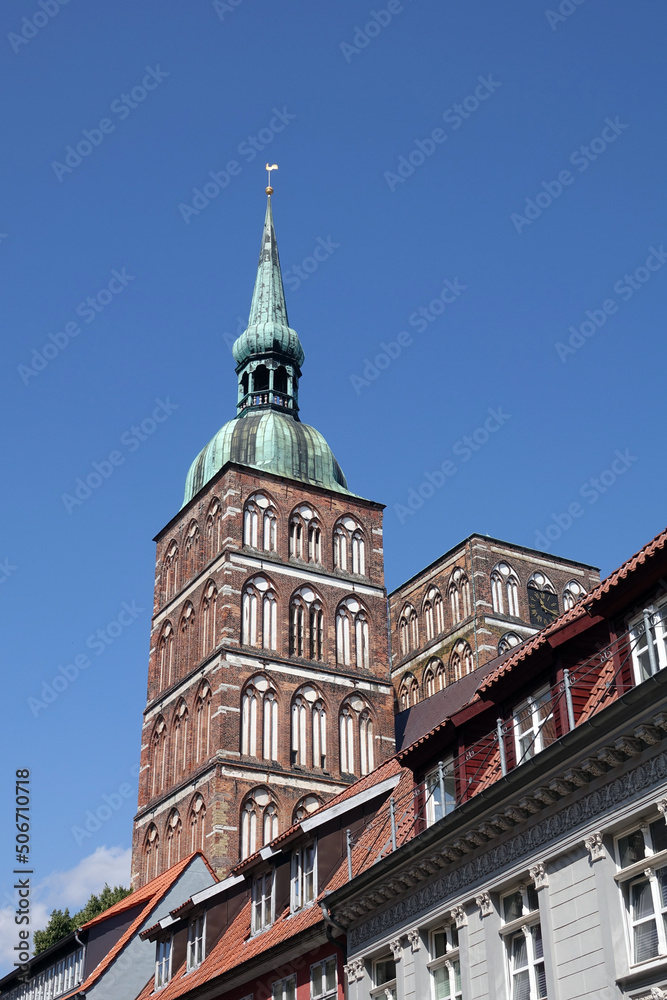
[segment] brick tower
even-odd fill
[[[222,428],[196,458],[187,477],[184,506],[158,535],[147,700],[143,721],[138,810],[134,821],[132,885],[139,886],[195,849],[201,848],[219,875],[394,752],[393,691],[390,681],[382,536],[382,506],[354,495],[323,436],[299,420],[298,386],[304,354],[297,332],[289,327],[271,206],[271,188],[267,188],[268,202],[248,327],[233,346],[238,384],[237,415]]]

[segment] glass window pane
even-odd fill
[[[638,925],[634,929],[634,956],[637,963],[657,956],[658,952],[658,938],[655,920],[652,919]]]
[[[395,963],[393,959],[388,958],[377,962],[375,967],[376,971],[376,985],[380,985],[396,978],[396,974]]]
[[[536,959],[542,958],[544,954],[543,949],[543,944],[541,932],[541,927],[538,923],[533,929],[533,934],[535,954]]]
[[[455,988],[457,994],[461,992],[462,987],[461,982],[461,972],[460,963],[457,959],[453,964],[454,966]]]
[[[635,862],[645,858],[645,847],[644,838],[641,830],[637,830],[625,837],[621,837],[618,842],[619,856],[619,860],[621,867],[627,867]]]
[[[450,987],[450,983],[448,971],[445,966],[433,971],[433,976],[435,1000],[449,1000],[451,994]]]
[[[336,989],[336,960],[332,958],[326,962],[325,971],[325,987],[327,991]]]
[[[514,969],[522,968],[527,966],[527,951],[526,942],[523,933],[513,936],[511,943],[512,953],[512,963]]]
[[[667,850],[667,824],[663,818],[650,824],[651,839],[654,852]]]
[[[530,1000],[530,983],[528,970],[517,974],[513,978],[512,1000]]]
[[[546,980],[545,966],[544,963],[537,963],[535,969],[536,977],[536,981],[538,989],[538,996],[539,1000],[542,1000],[547,997]]]
[[[637,920],[649,916],[653,914],[653,903],[651,889],[648,879],[645,878],[631,884],[631,904],[633,920]]]
[[[443,957],[446,953],[447,949],[446,934],[444,931],[437,931],[432,936],[432,958],[435,959]]]
[[[522,901],[521,894],[517,892],[503,898],[503,913],[505,922],[508,923],[516,919],[522,915]]]
[[[531,912],[539,909],[538,893],[534,885],[528,885],[526,892],[526,899],[529,911]]]

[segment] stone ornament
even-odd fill
[[[593,862],[604,859],[606,855],[605,849],[603,845],[603,838],[601,832],[596,832],[584,839],[584,845],[589,853],[590,861]]]
[[[402,956],[403,947],[400,938],[396,938],[390,942],[390,948],[395,961],[399,961]]]
[[[467,914],[464,907],[462,905],[458,905],[451,908],[451,915],[455,922],[457,929],[460,929],[467,926]]]
[[[485,891],[475,897],[475,902],[479,908],[481,917],[491,915],[492,911],[492,905],[490,895],[489,893]]]
[[[538,863],[529,868],[529,875],[534,884],[536,889],[548,887],[549,883],[548,877],[544,863]]]
[[[410,946],[413,953],[419,950],[421,942],[421,936],[418,928],[414,928],[409,930],[407,935]]]

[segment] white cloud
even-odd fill
[[[102,846],[97,848],[94,853],[82,859],[78,864],[68,871],[54,871],[34,885],[31,897],[31,931],[44,928],[53,909],[69,909],[71,914],[82,907],[93,893],[98,894],[106,882],[112,887],[116,885],[129,886],[131,849],[127,848]],[[14,922],[16,903],[12,903],[12,891],[4,893],[0,910],[0,975],[11,971],[15,960],[14,946],[18,943],[17,926]]]

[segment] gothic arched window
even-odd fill
[[[298,802],[293,813],[293,824],[298,823],[305,819],[314,812],[321,806],[321,802],[317,796],[313,794],[307,795]]]
[[[322,696],[313,685],[306,685],[297,692],[293,698],[291,710],[291,762],[302,766],[325,767],[327,747],[326,712]]]
[[[177,780],[186,768],[187,760],[188,725],[188,711],[185,702],[181,699],[174,713],[172,724],[171,753],[174,779]]]
[[[147,883],[158,876],[160,869],[160,840],[157,828],[152,822],[148,828],[144,841],[144,866],[145,880]]]
[[[426,640],[429,641],[444,630],[444,615],[442,598],[439,591],[436,587],[431,587],[426,594],[423,605],[423,612],[425,621],[426,635]]]
[[[465,640],[461,639],[455,645],[450,658],[450,674],[453,681],[457,681],[473,670],[473,656],[471,648]]]
[[[241,808],[240,827],[240,847],[241,859],[247,858],[274,839],[278,834],[278,808],[269,791],[264,787],[260,786],[249,793]]]
[[[344,701],[339,714],[339,729],[340,763],[341,773],[366,775],[374,766],[374,730],[372,716],[368,705],[364,698],[357,694],[353,694]]]
[[[249,646],[260,646],[267,649],[275,650],[277,646],[277,604],[276,595],[272,585],[266,577],[260,575],[248,580],[244,587],[242,597],[242,644]]]
[[[571,609],[586,593],[585,589],[577,580],[570,580],[565,586],[563,592],[563,608],[565,611]]]
[[[154,726],[151,742],[151,798],[161,793],[165,787],[166,767],[166,746],[167,730],[164,718],[159,716]]]
[[[206,519],[206,538],[207,560],[211,560],[219,553],[222,546],[222,512],[219,500],[216,498],[211,502]]]
[[[527,585],[530,588],[553,594],[556,594],[553,584],[546,574],[536,570],[531,576]]]
[[[366,611],[357,599],[353,597],[348,597],[339,605],[336,615],[336,652],[337,662],[342,665],[355,664],[357,668],[368,668],[370,659],[370,646],[368,616]]]
[[[172,599],[177,592],[179,580],[179,552],[177,543],[173,540],[168,547],[163,563],[164,585],[164,598],[166,602]]]
[[[186,534],[185,543],[185,556],[184,567],[186,580],[190,580],[198,573],[200,566],[200,533],[198,523],[194,520],[191,521]]]
[[[498,645],[498,654],[501,655],[507,652],[512,648],[518,645],[523,641],[520,636],[513,632],[507,632],[500,638]]]
[[[205,846],[205,838],[206,808],[202,796],[198,793],[193,800],[190,810],[189,816],[190,838],[190,853],[198,850],[204,852]]]
[[[494,611],[501,614],[505,614],[505,602],[507,605],[507,615],[519,617],[518,596],[518,579],[512,567],[507,562],[499,562],[492,571],[491,576],[492,601]]]
[[[210,755],[211,702],[212,698],[210,686],[205,682],[202,687],[196,701],[195,711],[196,715],[195,723],[196,727],[195,738],[195,761],[206,760]]]
[[[399,691],[399,702],[400,710],[404,710],[411,706],[416,705],[419,701],[419,686],[415,677],[411,674],[406,674],[403,679]]]
[[[275,551],[277,544],[277,517],[275,508],[272,502],[266,494],[260,492],[254,494],[247,500],[244,508],[243,537],[243,544],[266,551]]]
[[[210,582],[205,590],[202,606],[202,655],[205,656],[215,648],[217,639],[216,630],[217,598],[217,589],[214,583]]]
[[[158,645],[159,685],[160,692],[164,688],[170,686],[174,678],[174,640],[173,629],[171,624],[168,620],[163,627],[161,636]]]
[[[333,539],[334,568],[344,571],[350,571],[357,575],[366,575],[366,543],[364,533],[359,523],[350,514],[338,519],[334,528]]]
[[[470,584],[467,576],[464,570],[460,567],[456,567],[452,573],[448,589],[453,620],[455,624],[468,617],[471,613],[471,607]]]
[[[178,810],[174,809],[170,812],[165,829],[165,865],[166,869],[170,868],[180,860],[181,854],[181,842],[182,824]]]
[[[443,664],[439,659],[435,658],[429,662],[424,672],[422,684],[423,691],[426,697],[430,697],[440,690],[443,690],[446,684],[445,671]]]
[[[195,611],[192,603],[188,601],[185,606],[181,619],[180,626],[181,637],[180,644],[180,663],[185,665],[185,672],[189,671],[194,664],[199,658],[197,649]]]
[[[293,594],[290,603],[290,655],[315,660],[322,660],[324,655],[324,634],[322,601],[318,594],[309,587],[302,587]]]
[[[289,556],[318,564],[322,562],[321,531],[321,524],[316,512],[308,505],[302,504],[293,511],[290,517]]]

